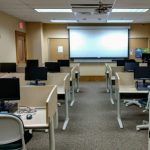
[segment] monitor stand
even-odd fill
[[[35,80],[35,82],[30,82],[30,85],[40,86],[44,86],[45,84],[46,83],[42,83],[40,82],[39,84],[39,80]]]

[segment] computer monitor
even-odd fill
[[[150,60],[147,61],[147,66],[150,66]]]
[[[7,107],[6,109],[5,101],[7,101],[20,100],[20,89],[19,78],[0,78],[0,111],[4,111],[8,109]]]
[[[56,72],[60,72],[60,66],[58,62],[45,62],[45,67],[46,67],[48,72],[52,72],[52,73]]]
[[[150,53],[143,53],[142,56],[142,61],[144,62],[148,62],[149,59],[150,61]]]
[[[38,60],[36,59],[30,59],[26,61],[26,67],[38,67],[39,65]]]
[[[149,80],[150,78],[150,67],[136,67],[134,70],[134,79],[139,80]]]
[[[125,62],[124,71],[129,72],[133,72],[135,68],[135,67],[139,67],[139,63],[137,62]]]
[[[135,62],[135,60],[133,59],[128,59],[124,60],[117,60],[117,66],[124,66],[126,62]]]
[[[65,66],[69,67],[70,65],[70,60],[58,60],[59,65],[61,66]]]
[[[39,81],[47,80],[47,68],[45,67],[26,67],[25,70],[25,80],[34,81],[32,84],[32,82],[29,84],[38,85],[44,85],[44,83],[39,83]]]
[[[0,72],[8,72],[8,73],[12,72],[16,72],[16,63],[0,63]]]

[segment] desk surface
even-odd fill
[[[32,114],[32,119],[26,119],[26,115],[29,113],[22,113],[20,114],[16,113],[14,114],[21,115],[21,118],[24,124],[25,129],[26,128],[31,128],[29,129],[34,128],[47,128],[48,126],[48,124],[46,122],[46,108],[36,108],[36,112],[30,114]]]
[[[119,93],[130,93],[128,94],[133,93],[148,93],[148,90],[144,90],[142,91],[136,89],[135,85],[119,85]]]

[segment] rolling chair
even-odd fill
[[[24,134],[24,128],[22,120],[18,117],[14,115],[10,114],[0,114],[0,150],[27,150],[25,143]]]
[[[149,91],[148,98],[148,100],[144,102],[141,100],[141,102],[140,102],[143,106],[144,107],[146,108],[142,111],[144,112],[149,111],[150,99],[150,87],[148,87]],[[141,129],[148,129],[149,127],[149,121],[143,120],[143,124],[142,125],[138,125],[136,126],[136,130],[139,131]]]

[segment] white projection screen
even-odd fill
[[[118,26],[120,27],[115,26],[112,27],[86,27],[88,28],[82,27],[68,27],[69,31],[70,41],[70,58],[127,58],[128,56],[128,31],[129,27],[127,26]]]

